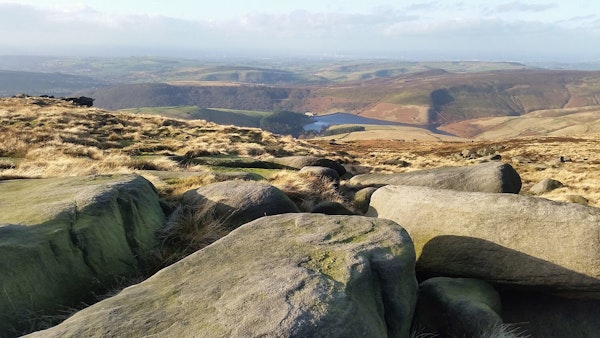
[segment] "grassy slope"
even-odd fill
[[[464,121],[448,125],[441,128],[441,129],[464,137],[478,139],[494,139],[511,138],[525,136],[568,136],[600,133],[600,107],[582,107],[580,108],[573,108],[542,110],[530,113],[517,117],[500,117],[484,118]]]
[[[366,117],[415,124],[449,124],[470,119],[499,116],[517,116],[540,110],[593,106],[600,105],[600,72],[585,72],[532,70],[453,73],[437,70],[432,70],[424,73],[414,73],[391,78],[352,82],[334,85],[302,88],[232,84],[214,86],[151,84],[126,85],[94,91],[89,94],[96,98],[96,105],[110,109],[133,107],[191,105],[242,110],[271,111],[280,109],[321,113],[341,111],[358,114]]]
[[[279,137],[255,128],[243,128],[219,125],[198,120],[189,121],[153,115],[111,112],[95,108],[82,108],[60,100],[30,97],[22,99],[12,98],[0,100],[0,177],[49,177],[53,176],[99,174],[109,172],[130,172],[135,169],[154,168],[179,171],[190,169],[167,159],[171,156],[195,156],[192,154],[214,155],[218,154],[242,156],[306,154],[319,153],[318,149],[287,137]],[[147,154],[152,160],[140,157]]]
[[[232,125],[244,127],[259,127],[260,121],[262,117],[272,114],[271,112],[267,112],[246,110],[222,109],[218,108],[213,109],[207,108],[202,108],[195,106],[175,106],[173,107],[147,107],[126,109],[120,110],[128,113],[158,115],[173,118],[188,120],[204,120],[223,125]]]
[[[139,57],[110,59],[106,58],[22,58],[0,57],[0,65],[6,68],[35,70],[54,80],[49,81],[33,76],[25,86],[19,87],[19,92],[46,93],[50,94],[94,86],[90,81],[91,77],[107,82],[134,83],[80,93],[94,97],[96,106],[111,109],[189,105],[244,110],[271,111],[280,109],[321,113],[343,111],[374,118],[416,124],[449,124],[465,120],[494,116],[521,115],[538,110],[593,106],[600,104],[600,72],[554,71],[535,69],[515,63],[465,62],[402,62],[385,60],[256,60],[235,64],[218,61]],[[204,111],[200,117],[224,123],[256,126],[255,118]],[[61,72],[89,77],[71,78],[50,72]],[[168,82],[179,85],[158,84],[158,82]]]
[[[537,110],[598,105],[600,94],[600,72],[578,72],[535,70],[521,70],[517,71],[499,71],[475,73],[448,73],[435,71],[419,74],[411,74],[390,79],[380,79],[367,82],[360,82],[314,89],[308,103],[314,111],[342,110],[376,118],[385,116],[385,110],[390,110],[392,106],[403,107],[413,106],[427,108],[433,107],[437,112],[429,117],[429,121],[435,123],[450,123],[469,119],[493,116],[521,115]],[[402,122],[411,122],[399,113],[396,120]],[[384,104],[385,109],[376,109]],[[391,120],[395,116],[386,116]]]

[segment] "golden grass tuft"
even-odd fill
[[[199,172],[198,174],[193,176],[174,179],[168,180],[167,184],[161,189],[164,195],[170,199],[176,200],[180,198],[184,193],[190,190],[199,188],[206,185],[223,181],[229,179],[217,174],[213,172]]]
[[[158,233],[158,237],[162,244],[161,252],[163,256],[162,261],[165,266],[169,265],[194,252],[209,245],[229,233],[229,230],[223,225],[225,220],[217,217],[215,211],[216,203],[205,202],[199,205],[189,206],[183,205],[177,208],[170,217],[165,228]]]
[[[309,212],[317,205],[323,202],[335,202],[345,205],[347,208],[352,209],[344,197],[335,186],[334,182],[328,179],[294,171],[282,171],[269,178],[269,183],[283,191],[298,207],[300,211]]]

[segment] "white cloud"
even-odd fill
[[[552,9],[559,7],[556,4],[550,3],[535,4],[529,3],[525,3],[518,1],[512,1],[514,2],[504,3],[499,5],[495,7],[495,10],[499,12],[543,12]]]
[[[553,10],[552,5],[518,6],[516,2],[495,6],[496,14],[486,14],[484,6],[436,1],[428,1],[401,6],[387,5],[377,7],[365,14],[339,11],[334,12],[299,10],[281,13],[254,12],[228,19],[188,20],[158,15],[121,15],[104,13],[88,6],[50,7],[42,9],[28,5],[0,3],[0,30],[4,32],[2,50],[18,50],[35,53],[94,53],[118,50],[123,53],[136,53],[141,50],[161,51],[177,57],[180,50],[228,50],[303,53],[308,51],[313,54],[338,52],[371,55],[402,56],[404,52],[452,55],[467,58],[482,57],[474,54],[539,55],[558,55],[566,49],[584,55],[589,59],[600,58],[599,51],[589,49],[590,42],[600,39],[600,16],[593,14],[552,22],[539,20],[537,16],[495,15],[509,9],[530,12]]]

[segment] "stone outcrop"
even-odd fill
[[[346,170],[343,165],[333,160],[321,157],[311,156],[289,156],[287,157],[274,158],[270,160],[274,163],[282,165],[286,167],[299,170],[307,166],[314,166],[325,167],[333,169],[337,171],[340,177],[346,173]]]
[[[129,175],[125,176],[100,176],[0,181],[0,337],[9,336],[30,328],[38,317],[51,316],[90,300],[94,293],[101,292],[114,285],[115,277],[139,275],[147,257],[158,245],[153,232],[164,224],[164,217],[159,204],[158,194],[150,183],[140,176]]]
[[[502,309],[499,295],[493,287],[487,283],[478,279],[462,278],[437,277],[426,280],[419,285],[418,299],[415,314],[415,325],[425,332],[439,334],[444,337],[480,338],[491,332],[503,322],[500,315]]]
[[[140,284],[127,288],[117,295],[80,311],[61,324],[50,329],[34,333],[29,337],[104,337],[108,336],[131,337],[147,336],[166,337],[254,337],[259,336],[284,337],[407,337],[416,299],[417,286],[414,274],[414,251],[410,238],[402,228],[392,221],[358,216],[331,216],[312,214],[287,214],[261,218],[238,228],[225,237],[209,246],[164,269]]]
[[[325,201],[318,204],[309,212],[314,213],[318,213],[330,215],[355,215],[352,211],[347,209],[343,204],[336,202],[329,201]]]
[[[379,189],[372,195],[368,215],[394,220],[408,231],[414,241],[418,259],[417,264],[418,272],[426,275],[443,276],[471,277],[502,284],[533,286],[550,291],[580,291],[591,297],[597,297],[600,290],[600,209],[539,198],[519,195],[464,192],[423,187],[397,186],[387,186]]]
[[[356,210],[362,214],[366,213],[368,211],[371,195],[378,189],[375,187],[368,187],[361,189],[354,194],[352,203],[355,210]]]
[[[521,178],[514,168],[508,164],[500,162],[487,162],[482,164],[460,167],[444,167],[403,173],[389,174],[384,174],[380,173],[356,175],[349,180],[349,185],[357,187],[395,185],[423,186],[444,189],[449,189],[461,191],[465,191],[499,193],[519,193],[522,185]]]
[[[560,181],[552,179],[547,178],[543,180],[534,185],[530,190],[531,193],[537,195],[541,194],[560,188],[564,186]]]
[[[299,211],[295,204],[281,190],[267,183],[248,181],[226,181],[207,185],[187,192],[183,196],[182,203],[182,207],[209,210],[214,214],[216,219],[222,220],[224,227],[231,230],[243,224],[264,216],[288,213],[295,213]]]

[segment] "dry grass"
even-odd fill
[[[292,171],[283,171],[269,178],[269,183],[283,191],[298,207],[302,211],[309,212],[317,205],[323,202],[335,202],[340,203],[351,209],[341,192],[335,188],[334,182],[325,178],[303,173]]]
[[[395,172],[404,172],[446,166],[461,166],[479,163],[481,158],[469,159],[460,156],[464,149],[474,152],[484,150],[501,155],[501,160],[511,164],[521,176],[523,183],[522,194],[530,194],[529,190],[533,185],[546,178],[552,178],[560,181],[566,186],[540,196],[545,198],[562,201],[567,201],[571,199],[570,195],[579,195],[587,199],[590,206],[600,207],[600,135],[583,135],[576,137],[531,137],[502,140],[458,142],[394,141],[379,140],[338,142],[334,145],[326,142],[313,141],[318,145],[332,152],[342,153],[346,157],[355,159],[358,163],[348,165],[355,173],[374,172],[390,173]]]
[[[186,121],[155,116],[108,112],[100,109],[79,107],[63,101],[54,99],[29,97],[0,99],[0,178],[28,177],[37,178],[61,176],[77,176],[95,174],[128,173],[144,170],[187,171],[191,169],[168,159],[169,156],[183,156],[187,154],[210,154],[252,156],[265,155],[286,155],[300,153],[320,153],[314,146],[289,138],[279,137],[255,128],[241,128],[217,125],[203,121]]]
[[[162,248],[161,252],[163,256],[161,260],[165,267],[202,248],[209,245],[229,233],[229,230],[224,226],[225,220],[219,218],[214,211],[217,205],[209,202],[205,202],[201,205],[187,206],[180,206],[170,217],[166,227],[161,230],[158,236],[162,243]]]
[[[475,151],[486,148],[493,148],[502,156],[502,160],[512,164],[522,177],[523,183],[522,193],[528,194],[531,186],[545,178],[552,178],[560,181],[566,186],[541,196],[557,200],[570,200],[572,195],[580,195],[589,201],[589,205],[600,207],[600,135],[586,135],[575,137],[530,137],[501,140],[471,141],[460,142],[371,140],[339,141],[335,144],[322,141],[303,142],[289,137],[280,137],[258,129],[216,125],[202,121],[185,121],[157,116],[110,112],[93,108],[82,108],[63,101],[44,98],[0,98],[0,179],[35,177],[76,176],[95,174],[130,173],[146,170],[185,171],[199,171],[199,177],[174,181],[169,185],[156,179],[156,183],[168,194],[176,195],[198,186],[222,180],[213,174],[206,174],[207,167],[190,166],[172,161],[171,156],[236,155],[262,158],[300,154],[326,156],[344,163],[355,174],[370,172],[403,172],[445,166],[459,166],[477,163],[479,159],[466,159],[459,155],[465,149]],[[294,197],[303,210],[308,210],[320,201],[344,201],[342,195],[323,182],[306,177],[295,177],[296,173],[285,173],[273,178],[271,182]],[[562,155],[564,162],[557,161]]]

